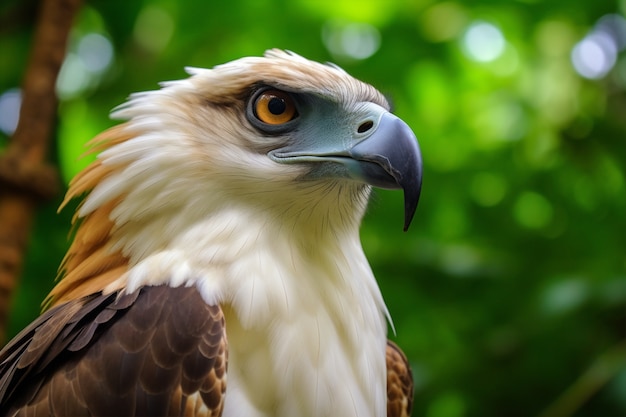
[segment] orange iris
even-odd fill
[[[277,90],[267,90],[259,95],[259,96],[256,100],[254,109],[257,117],[259,120],[267,124],[276,125],[283,124],[293,119],[296,114],[296,106],[291,96],[285,92]]]

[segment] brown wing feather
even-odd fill
[[[195,288],[174,288],[160,286],[143,288],[133,294],[121,296],[96,294],[52,308],[16,337],[0,354],[0,416],[56,416],[101,415],[132,416],[138,415],[197,416],[221,416],[226,380],[227,350],[223,316],[220,307],[206,305]]]
[[[411,370],[407,358],[396,344],[388,340],[386,351],[387,377],[387,417],[410,417],[413,403],[413,380]]]

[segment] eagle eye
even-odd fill
[[[286,92],[274,89],[269,89],[261,92],[255,97],[252,106],[254,116],[259,121],[265,124],[275,126],[284,124],[294,119],[298,115],[295,103],[291,95]]]

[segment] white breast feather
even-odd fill
[[[308,189],[283,191],[287,182],[292,185],[297,167],[279,166],[256,154],[226,154],[237,151],[232,148],[221,149],[222,155],[213,153],[212,166],[203,159],[211,143],[198,143],[197,134],[186,134],[180,127],[180,109],[172,108],[164,114],[169,89],[189,89],[187,82],[178,82],[161,91],[136,96],[118,112],[118,116],[134,119],[127,129],[143,132],[133,139],[115,146],[99,155],[103,164],[127,166],[122,171],[107,178],[90,193],[80,211],[82,217],[110,200],[123,197],[111,215],[116,225],[113,234],[114,246],[131,260],[129,273],[106,289],[111,291],[124,284],[129,293],[144,285],[196,285],[207,303],[223,305],[229,344],[229,367],[224,417],[368,416],[379,417],[386,414],[386,307],[359,242],[358,229],[368,192],[360,193],[354,219],[341,223],[341,227],[307,228],[300,209],[316,199],[314,204],[326,207],[329,217],[356,210],[337,207],[337,199],[324,190]],[[231,204],[233,194],[255,194],[259,205]],[[296,201],[303,199],[302,206],[275,207],[277,201]],[[219,171],[234,189],[225,189],[221,179],[210,180]],[[238,160],[241,166],[215,166],[222,158],[226,164]],[[150,109],[158,110],[160,117],[152,117]]]

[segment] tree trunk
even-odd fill
[[[66,52],[67,41],[74,17],[80,6],[82,0],[42,0],[32,49],[22,88],[22,100],[19,123],[5,153],[0,156],[0,344],[5,340],[7,324],[12,297],[21,273],[24,255],[28,241],[35,210],[39,202],[54,197],[59,191],[59,182],[56,168],[47,164],[45,160],[54,126],[57,104],[55,89],[56,80]]]

